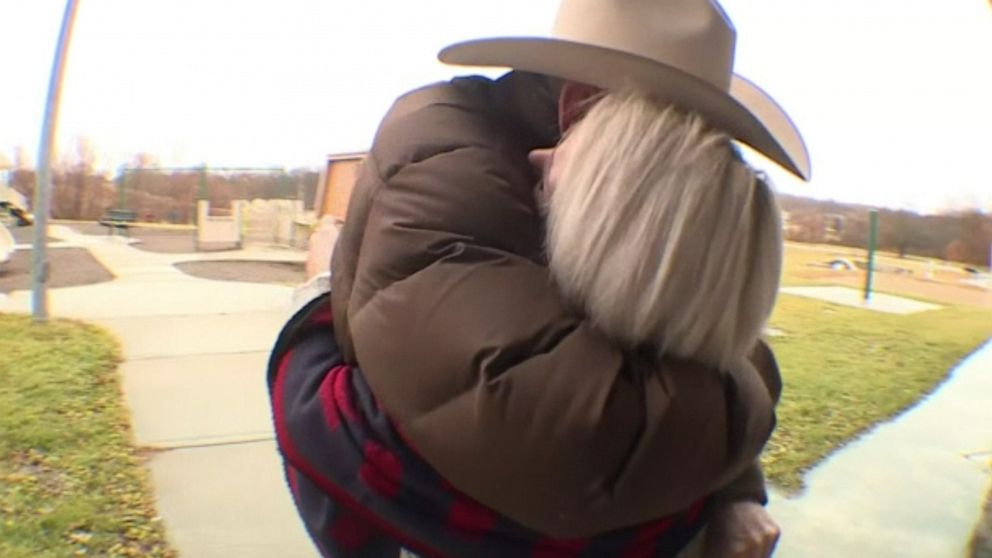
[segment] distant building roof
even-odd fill
[[[364,151],[362,152],[349,152],[333,154],[329,154],[326,160],[331,161],[348,160],[363,159],[368,153]]]

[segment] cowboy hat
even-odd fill
[[[728,17],[715,0],[562,0],[551,37],[512,37],[471,40],[448,46],[438,54],[442,62],[459,65],[506,67],[553,76],[610,90],[635,88],[683,109],[697,112],[710,124],[760,152],[804,180],[810,180],[809,155],[799,132],[783,109],[767,94],[751,82],[733,73],[736,33]]]

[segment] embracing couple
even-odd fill
[[[357,181],[342,230],[325,225],[311,238],[311,280],[300,290],[301,308],[283,329],[270,361],[269,380],[277,437],[293,499],[320,553],[335,557],[579,557],[769,556],[780,531],[764,509],[766,494],[758,457],[772,431],[781,382],[772,352],[760,338],[778,291],[782,254],[780,215],[766,177],[742,159],[734,142],[743,142],[802,179],[809,177],[809,160],[800,136],[784,112],[759,88],[732,73],[736,32],[714,0],[563,0],[551,38],[492,38],[454,44],[439,54],[446,63],[513,68],[499,80],[467,76],[402,95],[385,117]]]

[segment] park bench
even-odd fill
[[[126,234],[129,228],[136,220],[137,215],[135,211],[124,209],[108,209],[100,219],[99,224],[108,228],[108,234],[112,234],[115,232],[122,232]]]

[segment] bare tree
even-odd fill
[[[886,211],[881,214],[880,233],[880,246],[885,249],[897,252],[900,258],[905,258],[910,249],[918,244],[918,233],[923,221],[922,217],[915,213],[907,211]]]
[[[75,159],[72,165],[70,182],[75,194],[74,206],[76,218],[85,218],[88,198],[87,193],[95,176],[96,151],[91,140],[85,137],[79,137],[76,142]]]
[[[22,146],[15,147],[13,166],[13,170],[10,177],[10,185],[17,191],[26,197],[29,203],[33,203],[33,196],[35,188],[36,178],[36,174],[32,167],[32,163],[26,149]]]
[[[990,247],[992,243],[992,215],[986,214],[976,210],[971,210],[957,215],[960,231],[961,251],[960,258],[954,258],[960,261],[977,265],[984,265],[988,262]]]

